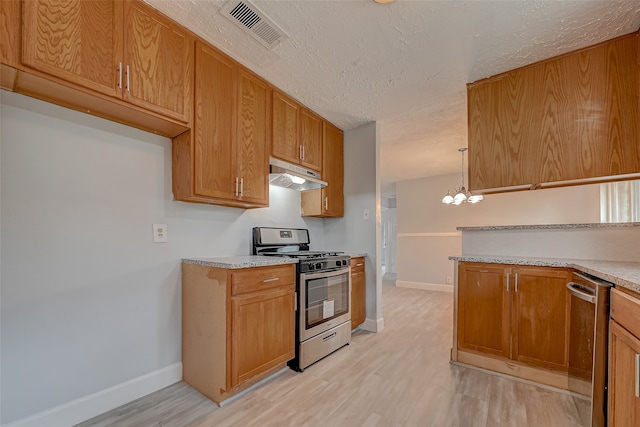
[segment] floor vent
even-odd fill
[[[246,32],[247,32],[264,46],[270,49],[277,45],[289,36],[284,31],[253,4],[248,0],[230,0],[221,8],[221,13]]]

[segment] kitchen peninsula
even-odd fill
[[[609,289],[613,287],[611,298],[611,319],[626,321],[640,303],[640,223],[570,224],[462,227],[462,255],[449,258],[455,261],[454,328],[451,362],[472,366],[571,391],[592,399],[592,425],[604,425],[606,393],[607,352],[616,353],[606,343],[614,341],[615,329],[609,337]],[[631,347],[635,344],[632,336],[624,336],[617,345]],[[609,361],[609,386],[616,378],[614,365]],[[620,396],[626,393],[627,379],[617,378],[621,388]],[[608,415],[624,413],[628,410],[616,408]],[[622,359],[627,355],[621,351],[617,358]],[[614,393],[610,392],[609,401],[613,400]],[[623,359],[618,365],[629,362]]]

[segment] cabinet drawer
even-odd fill
[[[352,258],[350,262],[351,270],[352,273],[361,272],[365,271],[365,261],[363,257],[358,257],[356,258]]]
[[[618,323],[638,337],[640,337],[640,298],[635,297],[624,292],[614,289],[611,290],[610,305],[610,316]]]
[[[235,270],[230,273],[231,279],[232,295],[236,295],[250,292],[254,292],[277,287],[295,284],[295,266],[292,264],[279,266],[252,268]]]

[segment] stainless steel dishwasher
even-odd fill
[[[591,398],[591,419],[590,426],[595,427],[604,427],[606,423],[607,391],[607,360],[610,283],[587,274],[574,272],[571,282],[567,283],[567,289],[570,295],[570,328],[568,354],[568,379],[569,391]]]

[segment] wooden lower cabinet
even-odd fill
[[[571,269],[548,267],[523,267],[510,265],[462,262],[458,266],[456,343],[454,359],[473,365],[485,355],[492,358],[483,368],[495,370],[505,369],[510,375],[535,376],[536,369],[551,371],[549,383],[558,387],[566,387],[566,373],[568,366],[569,299],[565,284],[570,281]]]
[[[509,271],[507,266],[494,266],[472,263],[462,263],[459,268],[458,291],[458,347],[509,358],[510,352],[509,343],[510,337],[510,303],[509,292],[507,283]]]
[[[513,269],[512,276],[514,280],[512,308],[512,359],[528,364],[564,371],[568,369],[569,317],[570,313],[569,308],[570,299],[565,286],[571,279],[571,270],[564,269],[541,267],[519,267]]]
[[[239,269],[227,269],[184,263],[183,268],[182,291],[182,338],[183,379],[214,402],[219,403],[282,368],[294,357],[295,309],[295,268],[293,264],[288,265]]]
[[[366,316],[366,287],[365,264],[365,257],[354,257],[351,261],[351,320],[352,330],[364,323]]]
[[[611,316],[609,342],[609,372],[608,425],[612,427],[640,426],[640,294],[629,295],[614,289],[611,292]]]

